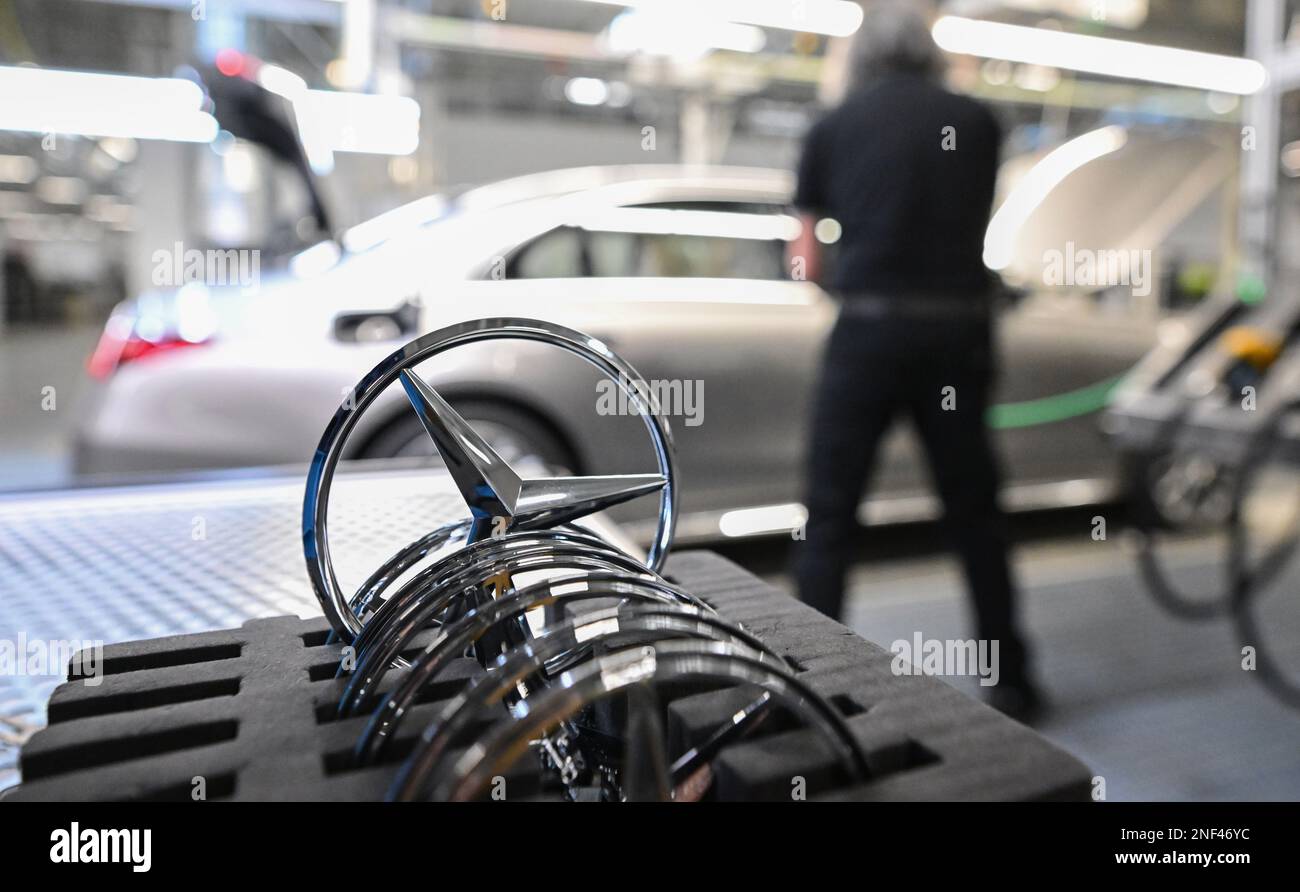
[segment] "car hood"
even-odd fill
[[[1226,134],[1210,135],[1179,130],[1157,131],[1142,127],[1113,127],[1121,134],[1118,148],[1079,166],[1054,185],[1014,227],[1011,255],[1002,273],[1010,282],[1030,286],[1042,283],[1045,251],[1064,251],[1069,243],[1079,250],[1154,249],[1213,192],[1234,176],[1238,151]],[[1001,168],[997,209],[1020,188],[1032,194],[1031,174],[1052,153],[1045,151],[1011,159]]]

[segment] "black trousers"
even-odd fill
[[[865,316],[846,311],[837,322],[826,348],[814,408],[805,501],[808,509],[805,541],[796,543],[795,573],[801,599],[835,619],[842,610],[845,578],[857,529],[856,511],[869,480],[880,442],[893,421],[901,415],[909,416],[919,434],[934,484],[944,506],[943,529],[961,561],[973,603],[978,638],[998,641],[1001,681],[1012,686],[1025,681],[1027,652],[1016,621],[1014,589],[1008,563],[1008,532],[998,503],[999,471],[985,419],[996,371],[991,326],[987,316],[971,313]]]

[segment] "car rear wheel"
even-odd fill
[[[455,408],[506,462],[522,472],[541,473],[542,469],[576,471],[577,463],[571,451],[563,441],[546,423],[510,406],[484,401],[459,401],[454,403]],[[428,457],[439,463],[432,441],[417,418],[412,416],[397,420],[377,434],[361,453],[361,458],[395,458]]]

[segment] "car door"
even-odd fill
[[[1099,415],[1112,387],[1154,344],[1160,316],[1101,305],[1085,297],[1067,300],[1058,295],[1033,295],[1002,313],[999,321],[1002,367],[991,418],[1013,499],[1027,505],[1038,499],[1058,503],[1075,503],[1111,496],[1116,479],[1115,459],[1098,424]]]
[[[704,202],[694,199],[611,209],[553,230],[523,247],[509,260],[507,278],[540,278],[573,274],[605,280],[619,319],[610,325],[609,340],[648,379],[697,390],[701,398],[696,417],[673,417],[686,510],[715,511],[797,500],[810,391],[822,342],[833,319],[834,307],[822,291],[811,283],[789,281],[784,272],[784,237],[795,223],[779,205],[769,202]]]

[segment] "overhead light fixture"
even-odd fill
[[[588,77],[576,77],[568,80],[564,87],[565,97],[573,104],[584,106],[598,106],[603,104],[607,101],[609,94],[608,84],[603,79]]]
[[[138,155],[138,147],[135,141],[129,138],[106,137],[98,141],[98,148],[105,154],[120,164],[128,164],[134,162]]]
[[[613,108],[622,108],[627,106],[631,99],[631,92],[626,83],[619,81],[607,81],[599,78],[587,77],[575,77],[567,79],[561,88],[564,98],[575,105],[591,107],[606,106]]]
[[[399,155],[408,155],[418,147],[420,106],[414,99],[402,96],[309,89],[301,77],[277,65],[264,64],[258,69],[259,86],[288,100],[293,106],[300,137],[312,168],[320,175],[333,170],[333,152],[348,152]]]
[[[1060,82],[1060,72],[1057,68],[1035,65],[1021,65],[1016,68],[1013,75],[1013,81],[1018,88],[1033,92],[1051,92]]]
[[[419,147],[421,107],[413,98],[395,95],[309,90],[307,98],[315,116],[314,125],[334,152],[404,155],[412,153]]]
[[[114,195],[106,194],[98,194],[91,197],[87,202],[86,217],[93,221],[112,225],[117,224],[122,225],[130,223],[134,215],[133,208]]]
[[[410,156],[395,156],[389,159],[387,166],[387,171],[390,178],[395,184],[402,186],[409,186],[415,183],[420,173],[420,165],[418,159]]]
[[[249,144],[238,142],[229,147],[220,157],[224,184],[235,192],[244,193],[251,193],[257,189],[260,183],[257,156]]]
[[[204,94],[196,83],[183,79],[142,77],[28,67],[0,67],[0,94],[6,98],[0,105],[0,129],[41,134],[49,133],[97,137],[115,137],[209,143],[219,131],[215,118],[201,110]]]
[[[80,205],[89,191],[86,182],[79,177],[59,176],[45,176],[37,180],[34,188],[36,196],[48,204],[61,205]]]
[[[863,22],[862,6],[848,0],[703,0],[586,0],[591,2],[649,11],[675,17],[682,31],[688,31],[703,21],[723,21],[777,29],[845,37],[856,32]]]
[[[683,28],[683,21],[669,10],[636,10],[623,11],[612,20],[601,38],[612,54],[619,55],[642,53],[684,59],[700,58],[713,50],[752,53],[762,50],[766,43],[766,37],[762,29],[753,25],[720,20],[699,22]]]
[[[1244,95],[1258,92],[1267,83],[1267,72],[1262,64],[1255,60],[1059,31],[944,15],[934,24],[932,32],[936,43],[948,52],[1057,68],[1099,75]]]
[[[36,178],[40,169],[38,163],[31,157],[24,155],[7,155],[0,155],[0,183],[26,185],[32,183]]]
[[[1059,15],[1119,28],[1134,29],[1144,24],[1149,16],[1149,0],[1000,0],[1003,5],[1018,10],[1041,15]],[[973,3],[957,1],[948,5],[953,14],[961,14],[971,7],[978,8],[982,0],[977,0]]]
[[[1300,177],[1300,141],[1292,141],[1283,146],[1281,153],[1281,161],[1284,172],[1287,176],[1293,178]]]
[[[1033,213],[1046,199],[1051,192],[1072,173],[1090,162],[1120,149],[1127,142],[1127,134],[1121,126],[1112,125],[1089,132],[1070,140],[1048,153],[1023,175],[994,214],[986,231],[983,259],[988,269],[1003,270],[1011,264],[1018,235]]]

